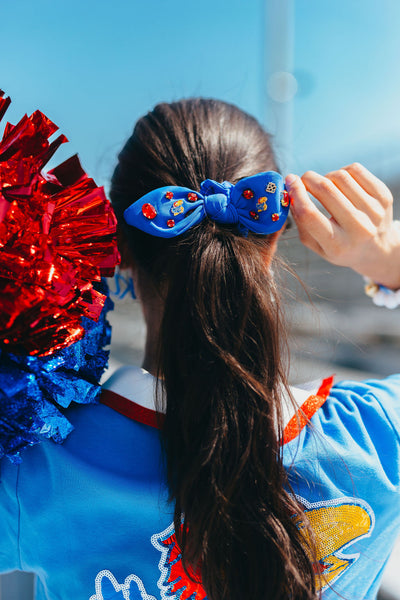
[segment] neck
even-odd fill
[[[158,373],[157,363],[159,339],[164,305],[161,295],[149,276],[135,264],[132,273],[133,281],[137,297],[140,303],[143,316],[146,326],[146,338],[144,356],[142,363],[143,368],[156,377]]]
[[[142,311],[146,326],[146,338],[143,362],[142,363],[142,367],[154,376],[157,377],[158,373],[158,363],[159,343],[160,333],[163,311],[163,305],[158,296],[154,295],[151,300],[142,302]]]
[[[159,334],[159,330],[155,331],[154,328],[149,328],[148,326],[147,331],[144,356],[142,364],[142,368],[149,372],[156,378],[158,374],[157,363],[158,344]]]

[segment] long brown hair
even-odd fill
[[[155,238],[125,224],[122,215],[129,205],[150,190],[167,185],[179,185],[198,190],[202,181],[208,178],[235,183],[241,178],[263,171],[277,169],[269,137],[256,120],[233,105],[214,100],[190,99],[170,104],[160,104],[138,122],[131,137],[122,150],[112,181],[111,197],[124,235],[135,261],[151,279],[163,298],[164,310],[160,333],[158,366],[166,398],[166,418],[162,432],[170,497],[175,501],[175,528],[187,573],[201,573],[202,583],[210,600],[312,599],[317,597],[311,550],[296,523],[304,515],[290,488],[283,464],[279,439],[282,432],[281,396],[288,383],[282,363],[283,326],[277,289],[267,264],[271,258],[271,237],[251,235],[242,238],[233,227],[219,225],[207,219],[182,236],[172,239]]]

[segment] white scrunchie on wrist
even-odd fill
[[[385,307],[389,309],[394,309],[400,306],[400,290],[392,290],[381,285],[376,283],[369,279],[364,277],[365,285],[364,290],[367,296],[371,297],[374,304],[378,306]]]

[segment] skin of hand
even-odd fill
[[[348,267],[378,283],[392,289],[400,289],[400,227],[393,222],[393,197],[386,185],[358,162],[323,176],[313,171],[308,171],[301,177],[291,174],[286,177],[286,185],[291,201],[291,212],[297,225],[301,242],[326,260],[336,265]],[[309,193],[330,213],[326,217],[311,199]]]

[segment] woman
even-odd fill
[[[322,581],[317,577],[316,588],[327,587],[348,569],[353,558],[341,559],[340,548],[371,532],[373,513],[353,498],[356,487],[351,465],[343,461],[343,450],[326,454],[340,472],[340,495],[319,487],[312,499],[325,504],[325,514],[314,514],[309,492],[301,503],[293,497],[315,480],[312,470],[300,475],[298,465],[306,461],[299,439],[282,456],[287,470],[282,468],[279,445],[283,429],[283,390],[289,388],[282,364],[283,327],[280,318],[276,287],[271,273],[280,267],[272,267],[278,232],[265,237],[238,234],[236,226],[223,226],[208,218],[184,235],[165,239],[143,232],[139,214],[133,221],[135,229],[126,225],[128,207],[153,189],[178,185],[197,191],[206,178],[234,183],[254,173],[276,169],[269,138],[252,118],[229,105],[212,101],[196,100],[160,106],[137,123],[134,133],[122,151],[113,179],[111,194],[127,247],[126,262],[132,266],[135,285],[142,303],[148,331],[144,368],[165,380],[166,416],[163,431],[169,490],[175,505],[175,528],[177,532],[182,512],[185,516],[179,541],[188,565],[198,565],[206,591],[211,598],[260,597],[314,597],[314,571],[321,571]],[[399,256],[399,230],[392,225],[391,195],[385,186],[360,166],[355,165],[325,177],[312,173],[287,179],[295,216],[303,242],[323,256],[393,288],[400,288],[400,272],[387,263]],[[357,533],[348,531],[336,541],[335,553],[325,553],[306,526],[333,513],[346,520],[360,519],[363,523]],[[329,220],[310,202],[307,189],[332,213]],[[375,592],[363,588],[357,575],[357,592],[363,598]],[[357,385],[350,385],[347,395],[356,394]],[[353,499],[339,503],[345,492]],[[343,395],[342,387],[330,395]],[[314,443],[318,435],[307,434]]]
[[[400,527],[399,458],[399,375],[381,382],[345,382],[333,387],[329,379],[309,398],[288,385],[284,362],[284,331],[274,273],[280,271],[275,249],[288,209],[268,136],[254,119],[233,106],[218,101],[197,99],[159,105],[139,121],[123,149],[112,180],[111,196],[120,227],[123,261],[130,267],[148,330],[143,369],[123,368],[106,383],[102,405],[67,409],[75,430],[61,447],[48,442],[27,450],[20,468],[6,464],[2,474],[3,535],[0,549],[5,568],[33,570],[40,576],[39,598],[159,598],[229,600],[333,597],[375,598],[384,565]],[[392,223],[390,194],[385,186],[360,166],[355,165],[323,177],[313,173],[286,179],[303,243],[333,262],[346,266],[392,289],[399,288],[400,234]],[[217,186],[215,182],[238,183],[241,197],[252,202],[243,225],[232,206],[233,186]],[[152,204],[155,193],[169,201],[164,231],[186,229],[179,235],[153,235],[164,206]],[[262,173],[266,194],[255,198],[247,178]],[[261,235],[257,225],[276,203],[270,218],[270,233]],[[307,189],[326,207],[332,218],[328,219],[309,201]]]

